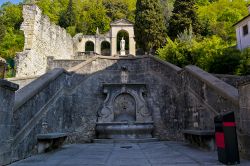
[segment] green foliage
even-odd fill
[[[23,49],[24,41],[24,39],[23,32],[19,30],[22,22],[22,6],[20,5],[15,5],[10,3],[6,3],[1,6],[0,11],[0,56],[8,60],[9,59],[13,59],[15,56],[15,54]]]
[[[77,33],[90,34],[95,34],[97,26],[102,34],[108,31],[110,22],[112,20],[123,18],[127,18],[131,21],[134,21],[135,14],[134,13],[136,0],[100,0],[96,1],[86,0],[40,0],[36,3],[45,15],[49,16],[52,22],[58,24],[67,29],[67,32],[73,36]]]
[[[3,20],[0,16],[0,42],[1,42],[6,34],[6,27],[3,22]]]
[[[241,59],[240,64],[237,70],[237,74],[240,75],[250,75],[250,48],[248,48],[244,50],[243,51],[241,55]]]
[[[216,55],[212,57],[213,61],[210,62],[208,71],[212,73],[229,74],[235,74],[237,69],[240,64],[241,56],[239,50],[238,50],[234,48],[223,49],[223,54],[221,55]]]
[[[169,21],[172,15],[173,7],[174,9],[174,4],[175,0],[161,0],[161,2],[163,9],[163,16],[164,14],[165,23],[168,27],[169,24]]]
[[[135,23],[134,27],[135,33],[135,39],[139,47],[148,52],[149,50],[153,48],[157,48],[161,47],[164,42],[165,38],[166,28],[164,22],[163,12],[162,7],[159,1],[160,0],[137,0],[136,9]]]
[[[109,28],[110,20],[106,14],[106,10],[102,4],[101,2],[96,2],[98,3],[93,3],[89,4],[88,9],[85,13],[83,19],[84,17],[84,26],[87,27],[86,30],[86,34],[95,34],[96,32],[97,27],[99,28],[100,32],[100,33],[104,33],[108,31],[110,27]]]
[[[216,36],[206,38],[202,39],[194,38],[184,38],[187,40],[183,40],[179,38],[173,41],[169,38],[167,38],[167,44],[163,48],[158,50],[158,56],[162,59],[168,61],[181,67],[191,64],[196,65],[207,71],[212,73],[229,74],[233,74],[238,70],[238,74],[241,70],[238,69],[239,65],[242,64],[242,57],[240,52],[234,48],[227,48],[230,46],[225,42],[221,38]]]
[[[43,12],[43,13],[49,17],[51,21],[57,24],[59,24],[59,20],[61,15],[64,11],[66,11],[69,1],[70,0],[52,0],[54,1],[48,0],[40,0],[35,4],[39,6],[39,7]]]
[[[247,7],[246,8],[247,2],[248,1],[242,0],[219,0],[212,3],[206,3],[206,5],[202,5],[198,7],[197,13],[198,13],[199,20],[204,28],[202,34],[205,35],[216,35],[220,36],[223,40],[233,42],[235,42],[235,29],[231,26],[235,23],[248,14]]]
[[[173,39],[175,39],[176,38],[178,34],[182,33],[186,29],[188,29],[190,25],[192,26],[195,33],[199,33],[200,31],[200,25],[198,22],[198,20],[196,12],[195,0],[176,0],[174,4],[173,14],[169,22],[169,24],[168,35]]]
[[[66,10],[61,13],[59,21],[59,25],[62,27],[66,28],[72,26],[74,26],[76,22],[76,17],[73,7],[73,1],[71,0],[69,0],[69,2]]]
[[[6,33],[6,34],[3,39],[1,43],[0,44],[0,56],[6,59],[13,59],[15,57],[16,53],[17,52],[21,51],[23,49],[24,41],[23,33],[20,31],[18,31],[10,27],[8,27]]]
[[[91,34],[95,34],[98,26],[100,33],[106,33],[109,29],[110,22],[118,19],[125,18],[135,23],[135,38],[139,47],[148,52],[152,49],[160,48],[157,52],[159,57],[170,62],[182,67],[191,64],[196,65],[209,72],[245,75],[250,73],[250,49],[246,49],[241,53],[237,50],[231,47],[235,42],[235,30],[232,25],[248,14],[246,6],[250,0],[151,0],[98,0],[94,1],[88,0],[40,0],[35,2],[45,15],[49,16],[51,21],[64,27],[73,37],[76,33]],[[22,22],[22,5],[17,5],[7,2],[0,7],[0,56],[4,57],[9,63],[12,71],[14,67],[12,63],[15,54],[23,49],[24,39],[23,32],[19,30]],[[119,40],[124,34],[118,35],[118,50],[119,48]],[[168,32],[169,36],[166,40],[166,27],[168,27]],[[165,43],[167,42],[165,46],[161,48]],[[31,0],[23,0],[25,2]],[[126,47],[129,46],[127,42]],[[11,71],[9,75],[13,74]]]
[[[107,12],[107,16],[113,21],[118,19],[125,18],[131,21],[134,21],[134,16],[135,6],[136,0],[129,0],[131,1],[123,0],[115,0],[117,1],[111,0],[103,0],[103,4],[106,9]]]

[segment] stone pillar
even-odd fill
[[[4,165],[10,163],[11,161],[11,144],[12,136],[11,131],[13,126],[12,125],[13,109],[15,97],[15,92],[18,88],[19,87],[18,85],[5,80],[0,80],[0,165]]]
[[[239,85],[239,105],[240,109],[239,114],[240,121],[238,126],[239,130],[238,134],[239,140],[239,149],[240,151],[243,156],[250,159],[250,80]]]
[[[82,52],[85,52],[86,40],[82,40]]]
[[[129,54],[134,55],[135,57],[136,53],[136,44],[134,38],[135,37],[130,37],[129,40]]]
[[[117,55],[117,48],[116,37],[112,37],[111,40],[111,56],[113,56]]]
[[[95,51],[97,54],[101,54],[101,44],[99,38],[100,37],[96,37],[95,42]]]

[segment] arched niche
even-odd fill
[[[120,31],[124,31],[128,33],[128,54],[135,55],[135,51],[136,49],[135,45],[136,45],[134,38],[134,28],[133,23],[125,19],[121,19],[116,21],[115,21],[110,24],[111,26],[111,48],[112,52],[111,55],[114,56],[118,54],[117,51],[118,50],[117,47],[118,47],[117,44],[119,40],[118,38],[117,40],[117,36]]]
[[[94,42],[91,41],[87,41],[85,44],[85,51],[86,53],[90,53],[95,51],[95,46]]]
[[[129,33],[125,30],[120,30],[117,34],[117,38],[116,36],[117,40],[117,54],[119,54],[120,50],[120,42],[122,39],[122,37],[125,41],[125,46],[126,54],[129,54]]]
[[[101,55],[106,56],[110,56],[111,54],[111,49],[110,42],[106,41],[102,41],[101,44]]]

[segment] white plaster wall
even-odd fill
[[[245,48],[250,47],[250,17],[248,17],[248,18],[240,23],[236,26],[236,31],[237,43],[237,47],[239,50],[243,50]],[[243,34],[243,26],[245,25],[248,24],[248,33],[245,37]]]
[[[23,29],[25,38],[24,51],[18,54],[16,58],[17,70],[16,76],[19,77],[31,76],[44,74],[46,72],[47,62],[47,56],[53,56],[57,59],[70,59],[73,57],[74,53],[73,40],[71,36],[66,32],[66,30],[50,22],[49,17],[42,15],[42,11],[35,5],[23,5],[23,18],[24,20],[21,26],[22,31]]]

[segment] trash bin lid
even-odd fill
[[[235,122],[235,119],[234,112],[230,112],[223,114],[223,122]]]

